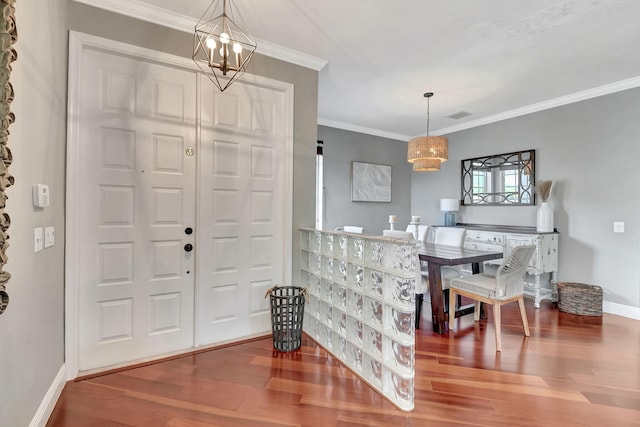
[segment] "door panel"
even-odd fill
[[[284,235],[285,184],[286,130],[286,104],[283,92],[247,84],[230,86],[223,94],[213,90],[204,78],[201,91],[202,107],[199,189],[200,232],[198,236],[198,262],[200,266],[198,278],[198,343],[203,345],[270,331],[269,302],[264,298],[266,291],[275,284],[283,285],[285,248]]]
[[[195,225],[195,159],[185,155],[186,147],[195,145],[195,73],[143,62],[104,52],[85,50],[81,64],[81,91],[78,120],[80,137],[78,194],[83,203],[79,223],[80,246],[79,255],[79,367],[81,371],[140,359],[191,347],[193,342],[194,261],[192,252],[184,252],[185,243],[193,243],[194,238],[185,234],[184,229]]]

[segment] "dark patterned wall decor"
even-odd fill
[[[13,184],[14,178],[8,173],[8,168],[12,161],[12,155],[8,145],[9,127],[16,119],[9,107],[15,95],[10,81],[11,65],[17,58],[17,53],[13,46],[17,39],[17,32],[15,18],[15,0],[0,0],[3,22],[0,28],[0,87],[2,91],[0,95],[0,216],[0,315],[4,312],[8,305],[9,299],[7,284],[11,275],[3,269],[8,260],[6,252],[9,245],[8,241],[9,237],[7,233],[10,223],[10,217],[5,211],[7,196],[6,189]]]

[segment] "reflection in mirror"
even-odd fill
[[[535,181],[535,150],[529,150],[462,160],[461,165],[462,205],[535,205],[535,196],[532,185]]]

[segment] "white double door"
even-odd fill
[[[286,237],[288,198],[287,156],[292,155],[287,145],[290,125],[287,91],[239,81],[221,94],[206,78],[189,69],[155,63],[88,47],[81,51],[72,122],[77,128],[76,152],[70,152],[68,167],[77,171],[75,182],[68,183],[68,190],[79,208],[70,234],[77,236],[72,252],[76,267],[77,294],[78,372],[148,359],[194,347],[260,334],[270,330],[268,300],[263,299],[267,289],[285,279]]]

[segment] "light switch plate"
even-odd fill
[[[52,247],[55,243],[55,227],[51,226],[52,227],[46,227],[44,230],[44,247],[47,248]]]
[[[43,250],[43,229],[42,227],[38,227],[34,229],[34,252],[39,252]]]
[[[620,221],[615,221],[613,224],[613,231],[616,233],[624,233],[625,229],[625,223]]]

